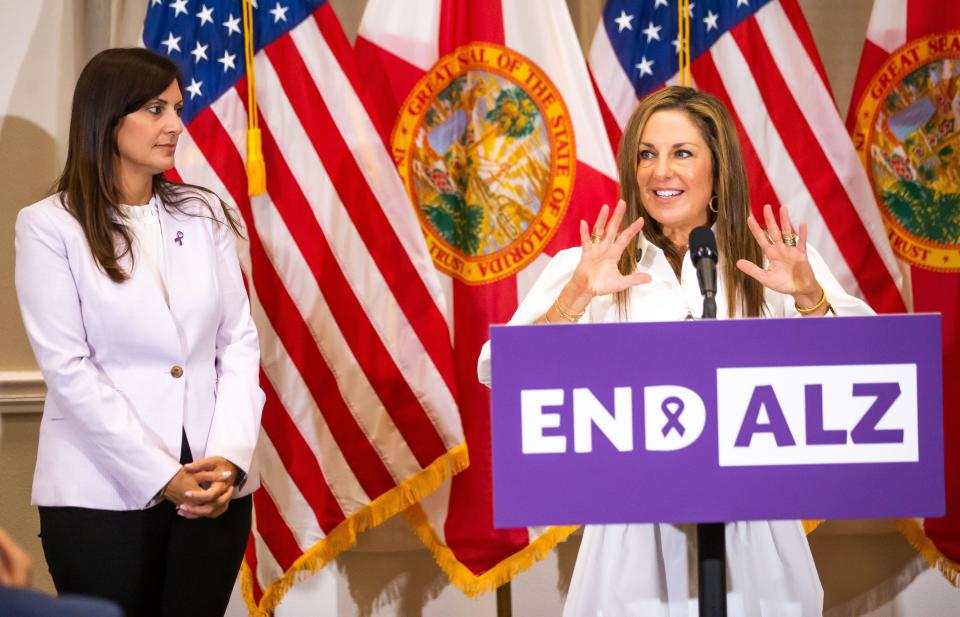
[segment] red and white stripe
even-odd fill
[[[357,91],[351,51],[329,4],[256,55],[257,93],[267,173],[267,194],[248,199],[245,169],[247,117],[244,80],[196,117],[181,136],[177,172],[184,181],[209,187],[238,209],[246,226],[247,241],[241,242],[241,260],[261,341],[262,382],[267,398],[257,459],[264,489],[254,495],[254,524],[245,560],[252,571],[253,600],[267,611],[283,596],[276,583],[302,569],[321,566],[335,554],[323,544],[375,501],[396,490],[396,512],[410,504],[410,493],[397,488],[464,442],[455,396],[445,297],[401,181]]]
[[[874,0],[860,61],[859,68],[847,114],[847,128],[852,132],[855,121],[855,115],[864,89],[884,61],[897,49],[908,42],[908,0]],[[913,5],[914,20],[923,19],[928,10],[939,18],[941,3],[934,1],[937,6],[930,6],[932,2],[925,2],[926,6]]]
[[[890,248],[868,180],[841,121],[814,44],[796,0],[779,0],[769,3],[718,39],[708,52],[695,59],[690,68],[697,87],[715,95],[727,105],[737,125],[751,185],[751,203],[757,214],[764,203],[787,206],[794,220],[808,223],[810,241],[822,254],[845,289],[867,300],[875,309],[888,312],[905,310],[900,291],[902,275]],[[612,136],[618,138],[638,101],[628,77],[618,63],[602,23],[591,46],[590,64]]]

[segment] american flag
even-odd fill
[[[143,44],[177,62],[184,74],[184,122],[174,178],[213,189],[243,215],[247,237],[240,254],[261,341],[261,385],[267,394],[257,458],[263,488],[254,494],[254,524],[245,560],[244,592],[252,613],[271,612],[300,573],[320,568],[355,541],[356,534],[404,509],[466,465],[464,439],[453,391],[453,370],[443,294],[406,192],[360,96],[351,49],[329,4],[315,0],[261,0],[252,4],[256,92],[266,171],[266,194],[248,198],[246,171],[247,89],[242,8],[240,0],[151,0],[144,23]]]
[[[750,182],[752,207],[757,215],[764,204],[788,207],[792,219],[808,223],[810,243],[817,248],[846,289],[863,298],[878,312],[902,312],[906,308],[899,290],[901,275],[889,246],[874,196],[840,117],[810,31],[796,0],[697,0],[689,3],[691,75],[696,88],[712,93],[726,104],[737,125]],[[616,144],[631,113],[643,96],[667,83],[676,83],[679,64],[678,0],[608,0],[589,52],[589,61],[611,142]]]

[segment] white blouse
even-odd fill
[[[155,195],[146,205],[133,206],[124,204],[117,205],[119,209],[126,217],[126,224],[132,236],[133,250],[135,256],[134,267],[146,269],[157,283],[167,304],[169,305],[169,296],[165,280],[166,276],[164,264],[162,231],[159,218],[158,199]]]
[[[652,524],[586,526],[563,614],[567,617],[693,617],[697,616],[696,533],[694,525]],[[797,521],[751,521],[726,524],[728,614],[732,617],[819,617],[822,613],[823,592],[801,523]],[[597,297],[591,301],[580,323],[605,323],[621,321],[671,321],[701,317],[702,299],[694,265],[685,255],[679,282],[662,250],[641,237],[638,242],[641,250],[638,271],[650,274],[653,280],[630,289],[627,319],[621,319],[613,295]],[[508,324],[531,324],[549,309],[579,263],[581,249],[577,247],[559,252],[546,267]],[[873,315],[873,311],[861,300],[845,292],[817,252],[808,245],[808,256],[815,275],[837,315]],[[766,317],[798,317],[792,297],[766,289]],[[717,319],[729,319],[723,272],[718,267]],[[484,345],[478,363],[478,378],[485,384],[490,385],[490,342]]]

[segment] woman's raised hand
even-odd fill
[[[799,306],[811,306],[817,303],[822,291],[807,257],[806,241],[807,237],[807,228],[805,224],[800,225],[798,234],[794,233],[793,226],[786,208],[780,207],[780,225],[777,222],[770,204],[764,206],[763,213],[766,225],[766,234],[752,215],[747,220],[749,229],[760,246],[767,261],[767,265],[765,269],[745,259],[738,260],[736,265],[740,270],[771,290],[793,296]]]
[[[621,199],[618,203],[611,217],[608,205],[602,207],[591,232],[586,221],[580,220],[580,233],[582,245],[582,255],[571,281],[577,289],[594,296],[604,295],[621,291],[635,285],[650,282],[651,277],[644,273],[635,272],[625,276],[618,270],[618,262],[624,250],[643,228],[644,220],[640,217],[620,233],[618,231],[626,210],[626,204]]]

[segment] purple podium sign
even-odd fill
[[[492,415],[494,516],[497,527],[638,522],[712,522],[750,520],[943,516],[945,508],[940,315],[917,315],[805,319],[764,319],[552,326],[497,327],[492,329]]]

